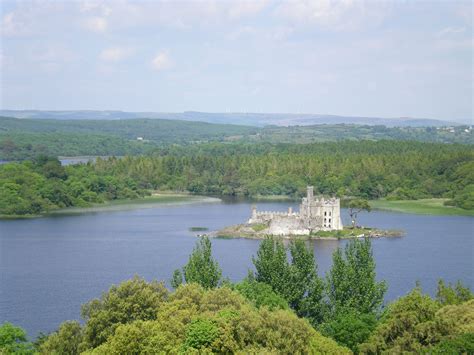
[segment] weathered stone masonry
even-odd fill
[[[334,197],[328,198],[313,195],[313,186],[307,187],[307,196],[302,199],[299,212],[293,212],[290,206],[287,212],[258,211],[254,205],[252,208],[252,215],[247,224],[268,224],[268,233],[274,235],[308,235],[313,232],[319,231],[342,230],[343,227],[340,215],[340,200]]]

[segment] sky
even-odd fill
[[[152,1],[124,0],[102,1],[18,1],[2,0],[0,14],[0,108],[6,109],[75,110],[79,109],[172,112],[184,111],[302,113],[387,117],[418,117],[465,121],[473,118],[473,3],[469,1],[356,1],[352,0]]]

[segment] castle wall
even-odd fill
[[[340,200],[337,198],[314,197],[312,187],[308,187],[306,197],[302,199],[299,213],[294,213],[291,208],[286,212],[278,212],[268,211],[258,212],[254,206],[252,209],[252,215],[248,222],[249,224],[258,223],[264,223],[269,225],[269,234],[280,235],[308,235],[311,231],[326,230],[342,230],[343,228],[340,213]]]
[[[270,222],[269,226],[268,233],[274,235],[309,235],[311,230],[306,227],[303,219],[295,216],[275,216]]]

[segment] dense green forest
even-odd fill
[[[109,120],[79,120],[70,121],[58,120],[39,120],[7,118],[3,117],[0,121],[0,159],[9,160],[19,160],[31,158],[41,154],[56,156],[98,155],[136,155],[149,153],[153,148],[174,144],[189,144],[212,141],[224,141],[230,137],[255,134],[258,129],[253,127],[170,120],[153,119]]]
[[[67,156],[71,157],[80,156],[103,156],[116,155],[118,156],[147,154],[155,150],[157,146],[150,142],[142,142],[134,140],[129,140],[109,135],[99,134],[59,133],[20,133],[0,134],[0,159],[7,160],[18,160],[33,159],[38,156],[42,155],[53,156]]]
[[[20,215],[37,214],[57,208],[72,206],[84,206],[109,200],[144,196],[151,190],[189,191],[196,194],[242,196],[283,195],[298,197],[303,195],[307,185],[314,185],[316,193],[370,199],[384,198],[397,200],[442,197],[450,199],[448,203],[466,209],[474,209],[474,148],[469,145],[451,145],[427,143],[378,141],[323,143],[302,145],[278,144],[210,144],[188,147],[174,147],[162,149],[154,156],[99,159],[94,163],[63,167],[55,158],[41,158],[21,163],[8,163],[0,166],[0,215]]]
[[[435,299],[423,293],[420,286],[384,307],[383,299],[387,286],[385,282],[376,280],[375,267],[370,240],[354,240],[334,252],[332,267],[325,277],[320,277],[313,251],[302,240],[292,241],[286,248],[281,240],[268,238],[261,242],[257,254],[253,259],[254,268],[242,282],[233,283],[223,277],[221,268],[212,255],[212,243],[205,237],[198,241],[186,265],[172,276],[173,292],[157,281],[147,282],[137,276],[116,286],[82,307],[83,325],[76,321],[65,321],[51,334],[41,334],[33,344],[29,342],[23,329],[6,322],[0,327],[0,353],[5,354],[15,353],[30,354],[152,354],[165,353],[290,354],[379,354],[384,353],[469,354],[474,351],[474,294],[460,283],[448,286],[440,279]]]
[[[213,142],[238,142],[242,144],[257,143],[306,143],[349,140],[353,141],[366,140],[404,140],[428,142],[474,144],[474,136],[467,126],[459,126],[447,129],[431,127],[410,127],[388,128],[384,126],[373,126],[338,124],[334,125],[296,126],[285,127],[269,126],[261,128],[246,126],[215,124],[174,120],[152,119],[102,120],[55,120],[21,119],[0,117],[0,160],[16,160],[31,159],[38,155],[63,156],[108,156],[139,155],[150,154],[159,149],[175,145],[185,146]]]

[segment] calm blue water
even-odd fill
[[[137,274],[149,279],[169,280],[173,271],[185,263],[196,241],[195,233],[187,231],[192,226],[203,226],[213,230],[232,224],[240,223],[248,219],[251,204],[246,202],[232,203],[221,202],[171,206],[158,206],[153,208],[50,217],[27,220],[0,221],[0,322],[7,321],[24,327],[32,337],[40,331],[52,331],[64,320],[80,318],[80,306],[108,289],[111,284],[118,283]],[[470,286],[474,286],[473,243],[474,218],[457,216],[425,216],[374,211],[360,215],[360,224],[383,228],[402,229],[407,232],[407,237],[372,240],[379,278],[389,282],[387,301],[405,294],[419,280],[426,291],[433,293],[438,277],[453,282],[459,279]],[[256,252],[260,241],[240,239],[214,239],[213,244],[214,253],[223,270],[224,275],[235,281],[242,279],[252,266],[251,258]],[[345,241],[313,241],[313,245],[321,274],[330,267],[332,252]],[[288,203],[258,203],[261,210],[286,210]]]

